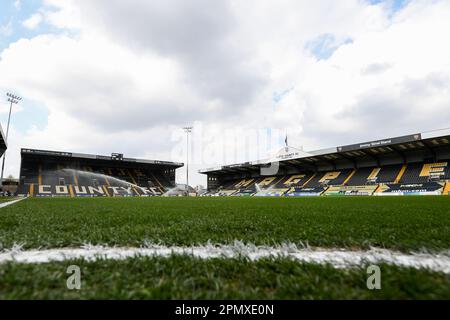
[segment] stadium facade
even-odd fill
[[[175,170],[183,166],[183,163],[179,163],[164,161],[126,158],[121,154],[113,154],[109,156],[31,149],[21,149],[21,162],[18,195],[25,196],[47,197],[62,196],[80,197],[85,196],[95,197],[120,196],[160,196],[175,187]]]
[[[223,166],[201,170],[200,173],[207,174],[208,196],[307,196],[358,195],[448,195],[450,191],[450,129],[444,129],[403,136],[307,152],[287,146],[270,159]]]

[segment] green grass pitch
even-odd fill
[[[449,251],[450,245],[450,196],[422,197],[274,198],[74,198],[28,199],[11,206],[0,209],[0,250],[10,249],[14,244],[23,244],[24,248],[78,247],[86,243],[123,246],[140,246],[146,241],[168,245],[184,245],[203,244],[207,242],[225,244],[240,240],[246,243],[273,245],[288,242],[315,247],[366,249],[372,246],[408,252],[425,250],[431,252]],[[229,260],[223,259],[201,260],[185,256],[166,258],[138,258],[116,261],[77,262],[85,266],[86,274],[85,287],[79,291],[68,291],[65,287],[65,269],[71,262],[50,263],[38,265],[10,263],[0,265],[0,298],[252,298],[445,298],[450,298],[449,275],[392,266],[382,266],[384,288],[376,292],[367,290],[365,286],[366,273],[364,269],[339,270],[329,267],[277,259],[270,259],[254,262],[239,259]]]
[[[221,259],[201,260],[186,256],[174,256],[169,258],[137,258],[120,261],[102,260],[94,262],[72,261],[34,265],[25,265],[9,264],[0,266],[0,299],[183,299],[450,299],[449,280],[447,275],[421,270],[384,265],[380,265],[382,275],[381,290],[368,290],[366,286],[367,272],[362,268],[355,268],[347,270],[312,264],[302,264],[286,259],[265,259],[254,262],[243,259]],[[80,290],[66,290],[66,268],[74,264],[80,266],[82,273]]]
[[[182,245],[203,244],[210,240],[214,243],[230,243],[237,239],[256,244],[277,244],[288,241],[294,243],[307,243],[311,246],[365,248],[372,246],[408,251],[425,249],[438,251],[450,248],[450,197],[439,196],[435,197],[389,197],[315,198],[115,198],[78,198],[28,199],[0,210],[0,244],[5,248],[9,248],[15,243],[24,243],[25,248],[79,246],[86,243],[99,244],[139,246],[146,240],[171,245]]]

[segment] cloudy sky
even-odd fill
[[[0,107],[0,120],[5,132],[8,109],[5,92],[12,92],[24,98],[14,107],[7,158],[6,173],[18,176],[21,147],[104,154],[120,152],[130,157],[180,161],[185,159],[185,137],[180,127],[194,125],[192,149],[192,184],[205,183],[205,179],[194,171],[202,168],[260,158],[282,146],[287,132],[290,145],[310,150],[435,129],[450,127],[450,43],[447,38],[450,27],[450,0],[436,0],[303,0],[214,0],[2,0],[0,4],[0,94],[4,97]],[[179,170],[178,181],[184,182],[184,170]]]

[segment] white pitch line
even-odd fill
[[[0,208],[6,207],[10,205],[12,205],[25,199],[26,199],[26,197],[22,197],[24,198],[21,198],[14,200],[1,203],[0,204]]]
[[[59,248],[44,250],[31,250],[23,251],[19,249],[3,250],[0,254],[0,264],[9,262],[24,263],[43,263],[76,259],[84,259],[90,261],[105,259],[120,260],[138,257],[168,257],[172,255],[187,255],[201,259],[246,257],[253,261],[264,258],[289,258],[304,263],[328,264],[338,268],[348,268],[383,263],[404,267],[409,267],[417,269],[423,269],[450,274],[450,256],[448,251],[440,254],[434,254],[414,253],[408,254],[382,249],[373,249],[365,251],[356,251],[333,249],[298,249],[295,245],[286,244],[275,247],[246,245],[237,241],[233,245],[211,245],[184,247],[174,246],[149,245],[139,248],[121,247],[86,246],[79,248]]]

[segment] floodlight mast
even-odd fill
[[[184,132],[186,132],[186,190],[188,196],[189,194],[189,135],[192,131],[193,127],[191,126],[186,126],[188,127],[183,127]]]
[[[5,140],[5,144],[7,144],[8,140],[9,130],[10,121],[12,109],[13,104],[18,104],[21,99],[22,101],[22,98],[16,95],[12,94],[8,92],[6,95],[8,96],[7,101],[10,102],[10,106],[7,124],[7,127]],[[2,166],[0,180],[1,186],[3,192],[3,182],[4,170],[6,154],[6,149],[3,155]]]

